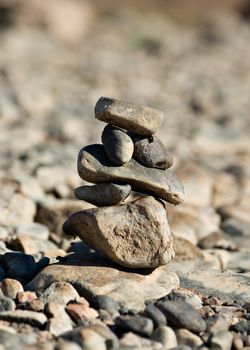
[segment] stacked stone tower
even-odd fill
[[[90,186],[82,186],[75,189],[75,196],[98,207],[89,209],[72,214],[64,224],[63,229],[65,233],[73,236],[77,235],[89,246],[109,259],[123,266],[133,268],[152,268],[168,263],[174,255],[174,240],[168,224],[164,201],[177,205],[182,202],[184,195],[184,190],[182,185],[170,169],[174,160],[156,134],[163,120],[164,116],[162,112],[154,109],[115,99],[102,97],[97,102],[95,109],[95,116],[98,120],[108,123],[105,127],[102,134],[102,144],[92,144],[81,149],[78,158],[78,173],[82,179],[95,184]],[[132,190],[146,195],[133,201],[122,204]]]

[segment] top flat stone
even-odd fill
[[[95,118],[99,120],[125,129],[135,133],[141,135],[149,136],[155,133],[160,126],[163,120],[164,116],[163,112],[161,111],[144,106],[142,106],[129,102],[105,97],[101,97],[97,102],[95,108]]]
[[[163,170],[145,167],[132,159],[122,166],[114,166],[106,156],[103,145],[95,144],[87,146],[80,150],[78,158],[78,172],[81,178],[92,183],[111,182],[121,184],[130,184],[133,190],[154,195],[174,204],[180,204],[184,199],[184,188],[176,176],[169,169]]]

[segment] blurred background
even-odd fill
[[[78,150],[88,143],[99,142],[104,124],[95,120],[93,113],[95,103],[100,96],[116,97],[163,110],[165,114],[165,121],[159,132],[161,139],[174,155],[175,169],[187,188],[186,215],[197,217],[201,211],[191,211],[188,205],[200,209],[209,208],[211,215],[203,226],[216,222],[209,231],[214,231],[228,215],[225,210],[231,207],[244,210],[236,217],[248,220],[249,208],[250,176],[250,2],[246,0],[130,0],[126,2],[93,0],[0,0],[0,177],[19,183],[18,191],[35,202],[35,209],[29,220],[39,221],[50,227],[52,241],[60,243],[54,233],[60,230],[62,218],[76,207],[85,205],[73,200],[73,188],[82,183],[77,174],[76,161]],[[0,216],[0,223],[4,228],[12,226],[15,230],[20,223],[28,220],[24,216],[23,204],[19,204],[18,213],[10,217]],[[183,225],[176,222],[176,231],[183,231]],[[190,233],[190,239],[193,243],[199,239]]]

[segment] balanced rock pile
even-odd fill
[[[163,121],[164,116],[161,111],[114,99],[101,97],[95,107],[95,116],[98,120],[108,123],[105,127],[102,134],[102,144],[92,144],[81,149],[78,158],[78,171],[81,178],[96,185],[76,187],[75,194],[77,198],[88,202],[98,207],[74,213],[69,218],[62,227],[65,233],[74,236],[78,236],[89,246],[109,259],[123,266],[131,268],[151,268],[167,264],[174,255],[174,240],[168,224],[164,201],[175,204],[181,203],[184,196],[184,188],[177,178],[168,168],[172,166],[174,160],[155,133]],[[148,195],[121,205],[129,195],[132,190],[147,194]]]

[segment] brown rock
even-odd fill
[[[143,273],[129,271],[131,272],[124,271],[120,268],[113,266],[96,254],[84,255],[78,254],[71,254],[62,266],[62,264],[48,266],[39,273],[27,287],[29,290],[44,291],[49,285],[55,281],[66,281],[74,286],[80,295],[88,298],[94,295],[106,295],[125,306],[132,309],[141,310],[144,308],[144,302],[147,300],[158,299],[170,293],[172,289],[179,287],[179,281],[177,275],[169,271],[167,265],[162,266],[152,271],[143,271]]]
[[[158,201],[149,195],[124,205],[100,208],[95,208],[72,214],[63,226],[64,232],[73,236],[77,235],[88,245],[95,250],[99,251],[105,256],[123,266],[134,268],[156,267],[168,263],[174,255],[173,242],[173,237],[170,231],[164,206]]]
[[[158,110],[147,107],[137,105],[133,103],[110,98],[105,97],[101,97],[97,102],[95,108],[95,118],[108,123],[125,129],[131,131],[140,135],[144,135],[148,136],[154,134],[160,126],[163,120],[164,116],[163,112]]]
[[[1,283],[1,289],[4,295],[12,299],[15,299],[17,295],[17,293],[22,292],[23,292],[23,288],[22,284],[18,281],[14,279],[6,278]]]
[[[69,303],[66,308],[66,310],[71,317],[76,321],[84,319],[92,319],[97,318],[99,314],[98,313],[95,309],[91,308],[88,306],[84,304]]]

